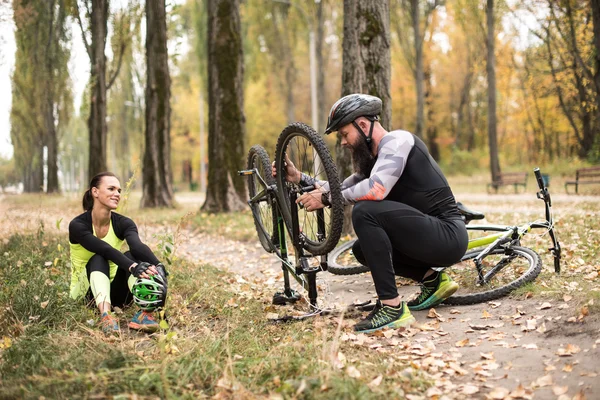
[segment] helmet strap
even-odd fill
[[[370,150],[371,150],[372,142],[372,134],[374,127],[374,125],[375,121],[379,120],[379,116],[363,116],[366,118],[370,121],[371,121],[371,125],[369,131],[369,135],[367,136],[362,129],[356,122],[355,119],[352,123],[357,130],[361,133],[366,142],[369,149]]]

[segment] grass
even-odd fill
[[[125,325],[135,310],[129,307],[119,316],[123,335],[113,339],[104,337],[98,327],[99,317],[96,311],[68,298],[69,272],[67,230],[68,220],[81,211],[79,196],[24,195],[3,197],[0,204],[9,216],[0,221],[0,378],[0,398],[66,398],[113,397],[215,398],[401,398],[412,393],[421,394],[434,384],[432,377],[411,365],[399,348],[380,353],[366,346],[357,346],[341,337],[353,322],[332,317],[285,325],[270,325],[266,320],[272,294],[256,283],[241,282],[209,265],[197,265],[182,259],[171,272],[168,317],[168,328],[150,336],[128,331]],[[600,209],[596,198],[562,195],[561,181],[552,180],[554,206],[559,237],[563,246],[562,274],[557,276],[553,270],[551,257],[546,251],[548,238],[529,233],[522,244],[537,250],[543,258],[543,271],[535,282],[514,292],[513,297],[534,297],[543,302],[573,296],[571,311],[575,317],[585,308],[591,315],[600,309],[598,284],[600,241]],[[250,211],[226,214],[201,213],[193,197],[169,210],[139,210],[139,193],[133,192],[127,202],[124,214],[134,218],[144,232],[144,225],[160,226],[162,231],[176,233],[178,228],[245,241],[257,241]],[[470,207],[485,212],[488,222],[511,224],[543,217],[543,206],[530,189],[531,199],[503,195],[483,196],[487,177],[450,177],[458,198]],[[380,385],[370,384],[378,375],[384,377]],[[361,373],[357,376],[349,366]]]
[[[140,395],[165,398],[202,398],[216,396],[250,398],[277,395],[287,398],[366,398],[397,397],[407,393],[417,393],[431,385],[429,377],[411,371],[411,379],[406,378],[407,361],[381,362],[381,355],[367,348],[361,349],[339,341],[338,321],[333,318],[282,325],[269,324],[263,316],[270,297],[257,295],[257,289],[250,284],[233,287],[229,276],[207,265],[196,265],[183,261],[171,275],[167,329],[151,336],[130,332],[124,327],[134,310],[126,308],[120,318],[123,335],[114,339],[104,337],[98,327],[98,315],[94,310],[68,298],[69,267],[66,237],[40,231],[34,234],[13,236],[0,246],[3,261],[0,278],[4,284],[0,293],[0,358],[0,398],[68,398]],[[361,373],[362,379],[353,378],[336,365],[338,352],[343,352],[351,364]],[[367,384],[379,375],[386,377],[380,385],[372,389]]]

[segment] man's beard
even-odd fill
[[[376,161],[376,157],[373,156],[364,138],[360,138],[357,144],[351,146],[352,150],[351,152],[353,167],[355,172],[361,175],[366,177],[370,176],[371,171]]]

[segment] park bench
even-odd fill
[[[506,173],[501,173],[497,178],[487,185],[488,194],[493,189],[496,194],[499,188],[503,186],[507,186],[511,185],[514,186],[515,193],[518,193],[518,187],[522,186],[525,190],[527,182],[527,172],[510,172]]]
[[[600,184],[600,166],[593,167],[583,168],[576,170],[576,177],[574,181],[567,181],[565,184],[565,190],[568,194],[568,186],[573,185],[575,186],[575,193],[578,194],[578,189],[579,185],[584,184]]]

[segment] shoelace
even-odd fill
[[[396,317],[395,313],[391,313],[385,308],[381,308],[379,313],[375,316],[374,317],[372,321],[373,326],[375,326],[387,323],[391,321],[395,317]]]
[[[421,292],[417,299],[418,304],[419,303],[423,301],[431,295],[431,293],[435,292],[436,288],[437,287],[429,287],[424,284],[421,284]]]

